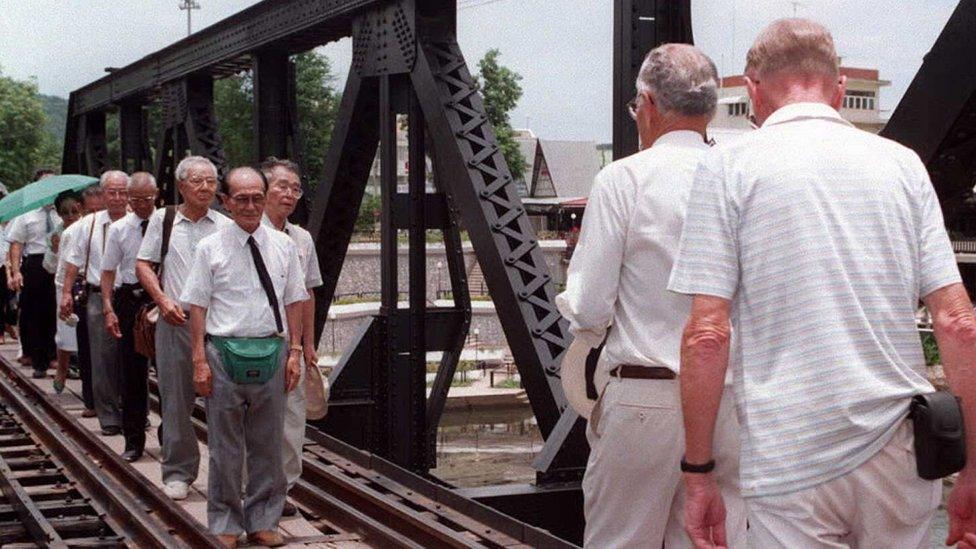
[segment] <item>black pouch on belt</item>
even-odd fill
[[[918,476],[927,480],[934,480],[942,478],[959,471],[965,466],[966,460],[964,423],[958,399],[946,390],[914,396],[911,404],[910,413],[914,429],[914,445],[916,456]]]

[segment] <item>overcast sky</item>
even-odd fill
[[[611,133],[612,44],[612,0],[459,0],[459,40],[469,64],[473,66],[486,50],[495,46],[501,50],[502,62],[523,75],[524,96],[511,117],[515,127],[530,126],[541,138],[609,141]],[[123,66],[185,36],[186,15],[174,0],[0,0],[0,72],[20,78],[35,76],[42,92],[66,97],[69,92],[104,74],[103,67]],[[955,6],[958,0],[927,0],[918,3],[899,0],[801,0],[795,13],[821,21],[831,29],[845,65],[880,69],[882,78],[893,83],[881,91],[881,108],[893,110]],[[793,14],[794,3],[787,0],[692,0],[695,41],[713,58],[723,74],[740,74],[747,50],[757,32],[770,21]],[[257,0],[198,0],[203,9],[193,12],[193,29],[199,31]],[[322,48],[342,74],[348,71],[351,45],[348,39]]]

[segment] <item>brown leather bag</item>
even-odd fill
[[[137,353],[151,359],[156,357],[155,338],[156,324],[160,317],[159,308],[151,302],[141,306],[137,314],[133,329],[134,333],[134,346]],[[160,261],[157,272],[160,288],[163,288],[163,267],[169,246],[172,229],[175,218],[176,206],[167,206],[163,221]]]

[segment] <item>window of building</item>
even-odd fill
[[[730,117],[747,116],[749,111],[747,103],[738,102],[740,103],[731,103],[727,105],[727,112]]]

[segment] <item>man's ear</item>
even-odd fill
[[[833,91],[833,96],[831,101],[831,105],[834,109],[839,111],[843,104],[843,100],[846,94],[846,88],[847,78],[845,75],[841,75],[838,79]]]

